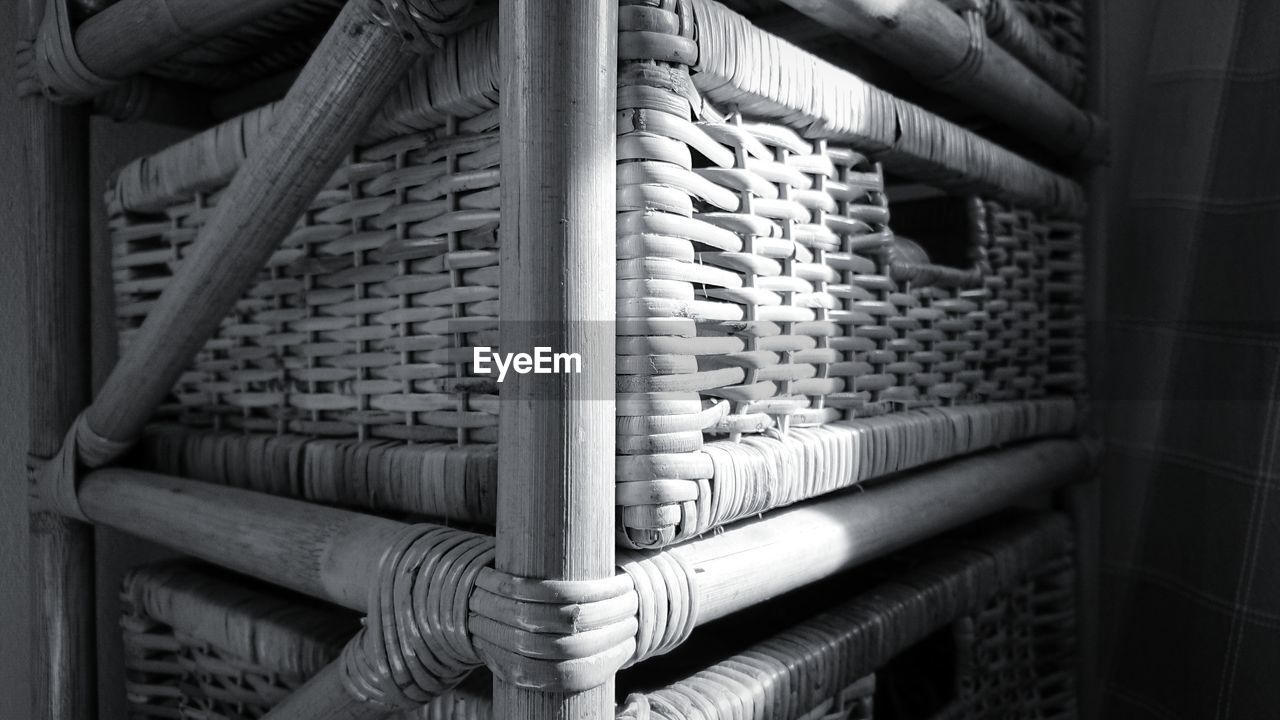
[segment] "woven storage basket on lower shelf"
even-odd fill
[[[1073,573],[1065,521],[1054,515],[1005,516],[980,533],[969,532],[914,549],[866,571],[884,579],[858,595],[748,648],[709,664],[691,658],[687,650],[665,658],[662,667],[696,666],[706,668],[659,689],[633,694],[619,707],[619,718],[820,720],[871,720],[876,682],[923,690],[921,664],[903,652],[931,637],[944,637],[952,648],[946,700],[930,716],[939,718],[1019,717],[1062,720],[1075,717]],[[257,585],[197,563],[169,562],[137,569],[126,579],[124,628],[129,701],[135,718],[255,719],[337,654],[345,638],[357,628],[356,616]],[[466,684],[422,709],[399,717],[438,720],[490,720],[486,674],[476,673]],[[704,650],[744,636],[739,631],[720,635],[714,625],[695,635],[693,647]],[[786,617],[787,601],[768,611]]]
[[[711,0],[622,0],[619,18],[617,305],[616,358],[617,375],[619,536],[625,546],[660,547],[758,513],[910,467],[1030,437],[1073,432],[1081,372],[1080,187],[761,31]],[[489,20],[461,33],[401,88],[177,386],[164,423],[154,427],[139,456],[150,469],[322,501],[485,523],[493,520],[499,383],[472,373],[472,348],[498,345],[499,138],[496,82],[496,23]],[[269,106],[122,169],[108,195],[115,249],[117,311],[123,344],[160,296],[225,184],[271,122]],[[898,176],[950,192],[970,209],[943,239],[943,254],[966,256],[952,268],[931,264],[919,246],[895,237],[891,217],[895,204],[880,164]]]

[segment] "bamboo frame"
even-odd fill
[[[947,92],[1058,154],[1098,162],[1106,158],[1106,123],[1074,104],[1059,91],[992,41],[985,44],[977,57],[971,56],[972,29],[959,15],[939,0],[901,0],[888,4],[874,0],[783,0],[787,5],[854,40],[862,46],[886,58],[925,83]]]
[[[614,576],[613,511],[613,244],[593,241],[614,231],[615,0],[503,0],[503,162],[513,177],[502,184],[503,347],[548,343],[585,357],[581,376],[515,376],[508,384],[499,471],[507,480],[498,513],[497,570],[520,579],[590,581]],[[82,418],[91,432],[117,442],[133,440],[188,361],[216,326],[412,61],[400,34],[373,18],[363,0],[349,2],[279,110],[269,141],[246,160],[163,300]],[[1050,440],[960,460],[864,492],[830,496],[664,551],[698,574],[696,623],[708,622],[1007,506],[1024,495],[1062,486],[1088,467],[1088,454],[1078,441]],[[121,468],[88,473],[75,496],[86,517],[251,575],[356,609],[366,609],[384,555],[406,527],[397,521]],[[27,100],[33,185],[52,212],[33,216],[27,227],[28,273],[32,288],[31,346],[37,358],[35,386],[52,389],[32,404],[33,457],[52,457],[87,396],[85,281],[86,193],[71,182],[86,165],[86,112]],[[44,512],[33,518],[33,575],[37,612],[37,674],[36,717],[93,717],[92,528]],[[121,44],[122,27],[141,38],[160,20],[144,13],[123,21],[126,9],[164,7],[153,0],[125,0],[82,26],[82,55],[144,65],[185,42],[172,35]],[[546,719],[610,716],[614,701],[612,680],[579,692],[550,691],[495,678],[496,716]],[[270,714],[272,718],[373,718],[387,709],[358,702],[347,693],[337,666],[331,666]],[[20,2],[20,29],[33,34],[39,0]],[[1013,94],[1015,70],[995,70],[986,81]],[[173,13],[213,12],[193,0],[170,0]],[[243,2],[236,13],[221,13],[214,24],[243,22]],[[1071,128],[1057,131],[1071,148],[1080,134]],[[1045,100],[1034,87],[1020,101]],[[1089,152],[1092,135],[1072,151]]]
[[[26,272],[29,387],[33,389],[29,404],[30,458],[52,458],[90,391],[90,369],[84,349],[89,345],[89,196],[84,180],[88,173],[88,114],[86,109],[56,107],[38,98],[19,98],[25,166],[21,172],[28,195],[26,223],[19,229]],[[59,720],[97,717],[94,538],[92,526],[33,508],[30,517],[29,571],[31,600],[30,632],[32,681],[28,707],[34,720]],[[34,39],[44,10],[42,0],[20,0],[15,7],[19,38]]]
[[[369,588],[375,584],[380,556],[404,527],[403,523],[273,496],[133,470],[110,468],[89,473],[81,482],[78,495],[84,512],[91,520],[226,567],[358,611],[366,610]]]

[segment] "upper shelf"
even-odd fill
[[[1078,0],[900,0],[889,5],[869,0],[730,0],[726,3],[689,2],[702,25],[720,27],[743,17],[808,50],[840,40],[840,52],[822,53],[840,70],[851,70],[848,55],[870,52],[950,99],[953,110],[973,109],[1059,158],[1101,161],[1106,155],[1106,124],[1077,106],[1084,80],[1082,21]],[[84,71],[25,73],[28,84],[35,75],[56,94],[69,98],[93,96],[120,79],[133,78],[128,92],[107,93],[126,96],[131,111],[148,101],[173,107],[172,93],[198,94],[211,108],[210,117],[226,118],[281,95],[341,3],[336,0],[269,0],[257,3],[193,0],[170,0],[159,13],[156,0],[124,0],[83,21],[74,31],[74,43],[41,42],[46,46],[73,46],[74,62],[50,61],[49,66],[78,68]],[[940,98],[935,95],[922,104],[937,111]],[[492,7],[475,14],[487,18]]]

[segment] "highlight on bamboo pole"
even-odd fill
[[[397,710],[366,702],[355,697],[347,690],[342,675],[341,659],[327,665],[318,673],[269,711],[261,720],[378,720],[389,716]]]
[[[59,107],[40,97],[21,97],[18,102],[23,152],[22,186],[26,190],[25,219],[16,232],[26,278],[29,408],[30,458],[38,462],[55,456],[68,429],[90,394],[89,339],[89,193],[87,189],[89,133],[87,109]],[[29,536],[31,695],[27,699],[10,698],[17,708],[27,706],[34,720],[86,719],[97,716],[94,544],[93,527],[31,505]],[[41,0],[19,0],[12,10],[19,40],[34,39],[43,10]],[[26,484],[27,478],[10,478],[10,482]]]
[[[501,190],[501,316],[499,345],[510,353],[551,345],[553,351],[581,354],[581,374],[521,374],[504,382],[500,421],[499,474],[505,480],[498,498],[496,570],[519,577],[579,581],[614,577],[614,457],[615,151],[617,0],[503,0],[500,6],[501,158],[504,175]],[[614,703],[612,675],[603,685],[580,692],[546,692],[504,681],[504,667],[495,667],[495,716],[547,720],[611,716]]]
[[[90,472],[79,485],[80,506],[91,520],[269,582],[359,611],[366,611],[371,587],[377,586],[382,556],[407,526],[396,521],[265,494],[123,468],[111,468]]]
[[[182,371],[242,293],[355,142],[357,136],[411,64],[417,52],[430,52],[467,16],[472,0],[437,0],[430,23],[395,2],[375,11],[368,0],[355,0],[346,5],[283,102],[266,140],[239,169],[154,309],[80,421],[77,428],[78,458],[86,465],[96,468],[120,453],[135,438]]]
[[[1055,88],[997,44],[975,36],[986,31],[965,21],[960,15],[939,0],[782,0],[790,7],[858,42],[861,46],[888,59],[923,82],[944,91],[1019,132],[1057,154],[1097,161],[1105,159],[1107,130],[1102,120],[1075,105]]]
[[[697,624],[705,623],[814,582],[1007,507],[1024,498],[1084,477],[1091,466],[1091,455],[1078,440],[1056,439],[1037,441],[948,462],[882,482],[868,489],[831,496],[819,501],[792,507],[664,551],[690,570],[697,579]]]

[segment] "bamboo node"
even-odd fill
[[[462,29],[473,9],[474,0],[369,0],[369,8],[375,20],[403,37],[414,51],[426,54],[433,53],[443,45],[444,39]]]

